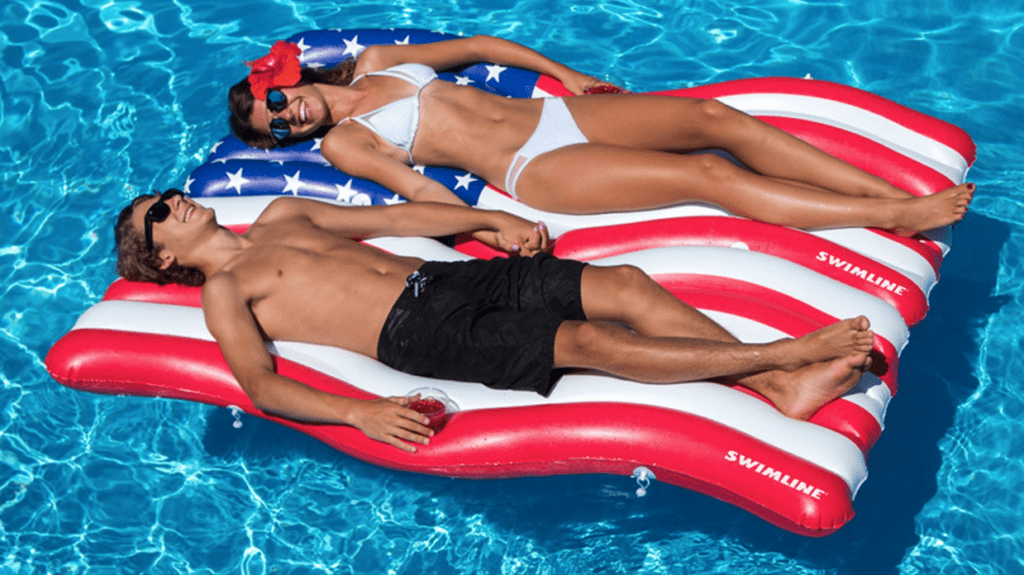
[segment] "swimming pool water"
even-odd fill
[[[202,0],[112,2],[12,0],[0,8],[0,533],[0,574],[73,573],[646,573],[1024,573],[1024,432],[1021,286],[1024,281],[1024,169],[1021,79],[1024,75],[1024,6],[1017,1],[840,2],[635,1],[441,0],[350,3],[253,0],[245,5]],[[805,74],[858,86],[962,126],[979,144],[979,159],[970,177],[980,188],[968,218],[959,226],[927,319],[915,328],[901,364],[900,393],[891,404],[885,432],[868,459],[871,475],[854,502],[859,516],[835,535],[822,540],[801,539],[721,502],[657,482],[638,500],[630,478],[581,476],[492,481],[460,481],[387,471],[344,456],[304,436],[247,416],[238,430],[229,411],[179,401],[94,395],[68,390],[49,379],[41,362],[47,350],[114,279],[111,228],[117,208],[138,192],[180,184],[227,130],[224,90],[246,72],[240,62],[260,56],[274,40],[307,28],[401,27],[497,35],[522,42],[570,65],[641,91],[753,76]]]

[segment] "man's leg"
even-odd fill
[[[865,317],[846,320],[796,339],[785,339],[766,344],[742,344],[717,324],[693,308],[681,302],[639,270],[629,266],[603,267],[587,266],[581,280],[583,304],[589,322],[566,321],[560,326],[555,342],[555,368],[576,367],[597,369],[619,376],[650,383],[671,383],[701,380],[725,380],[753,389],[772,401],[786,415],[803,419],[854,385],[866,363],[874,338]],[[635,331],[608,322],[624,322]]]
[[[865,317],[853,319],[861,331],[859,350],[835,359],[811,362],[791,370],[793,350],[803,355],[825,351],[799,351],[801,347],[819,348],[806,340],[814,334],[793,340],[786,339],[766,344],[742,344],[692,338],[646,337],[612,323],[584,321],[564,321],[559,328],[555,339],[554,368],[592,368],[622,377],[648,383],[675,383],[709,380],[738,384],[758,392],[769,400],[785,415],[805,420],[826,403],[840,396],[855,385],[866,366],[873,339]]]
[[[583,309],[588,320],[622,322],[640,335],[651,337],[687,338],[725,343],[740,343],[733,335],[699,311],[677,298],[636,267],[626,265],[606,267],[591,265],[584,268],[581,279],[581,293]],[[842,321],[807,335],[799,340],[781,340],[791,342],[800,341],[799,345],[783,347],[784,355],[778,368],[794,369],[813,362],[833,359],[861,351],[866,342],[869,346],[874,336],[867,328],[867,319],[855,318]]]

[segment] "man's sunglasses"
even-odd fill
[[[269,112],[276,114],[284,110],[288,104],[288,98],[284,93],[277,89],[270,89],[266,95],[266,107]],[[275,141],[279,141],[287,138],[290,134],[290,127],[287,121],[281,118],[276,118],[269,122],[270,133]]]
[[[162,193],[157,201],[149,207],[144,217],[144,225],[146,246],[148,251],[152,252],[154,248],[152,237],[152,225],[155,223],[163,223],[171,213],[171,207],[166,203],[172,198],[179,195],[184,197],[185,195],[183,191],[176,189],[169,189]]]

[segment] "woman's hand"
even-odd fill
[[[513,214],[501,213],[502,221],[494,232],[493,237],[497,247],[512,254],[526,256],[531,256],[547,250],[549,246],[549,236],[547,228],[543,222],[532,223]]]
[[[613,84],[588,75],[573,71],[572,74],[565,78],[560,78],[564,85],[575,95],[582,95],[590,93],[627,93],[629,92]]]

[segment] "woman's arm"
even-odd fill
[[[431,202],[466,207],[466,203],[446,187],[414,170],[405,164],[382,153],[378,148],[374,139],[360,130],[347,130],[345,125],[334,127],[321,142],[321,153],[332,165],[350,175],[376,182],[413,202]],[[508,251],[515,242],[510,244],[507,237],[492,229],[460,230],[471,231],[474,238],[496,249]]]
[[[450,205],[431,202],[405,203],[388,206],[345,206],[298,198],[280,198],[272,203],[260,217],[259,223],[268,223],[277,219],[306,218],[320,228],[354,239],[363,239],[386,236],[438,236],[488,229],[497,239],[496,248],[523,255],[532,255],[548,248],[549,237],[545,226],[502,211],[476,209],[461,205]]]
[[[368,47],[359,57],[355,73],[360,74],[382,70],[398,64],[412,62],[424,64],[438,70],[445,70],[479,62],[487,62],[532,70],[556,78],[575,94],[583,94],[586,89],[606,83],[596,78],[580,73],[525,46],[514,42],[486,35],[477,35],[472,37],[447,40],[427,44],[405,45],[377,45]]]
[[[321,142],[321,154],[330,164],[349,175],[375,182],[411,201],[429,201],[459,205],[466,204],[446,187],[412,169],[408,165],[389,156],[379,149],[376,140],[361,127],[354,125],[341,124],[331,129]]]

